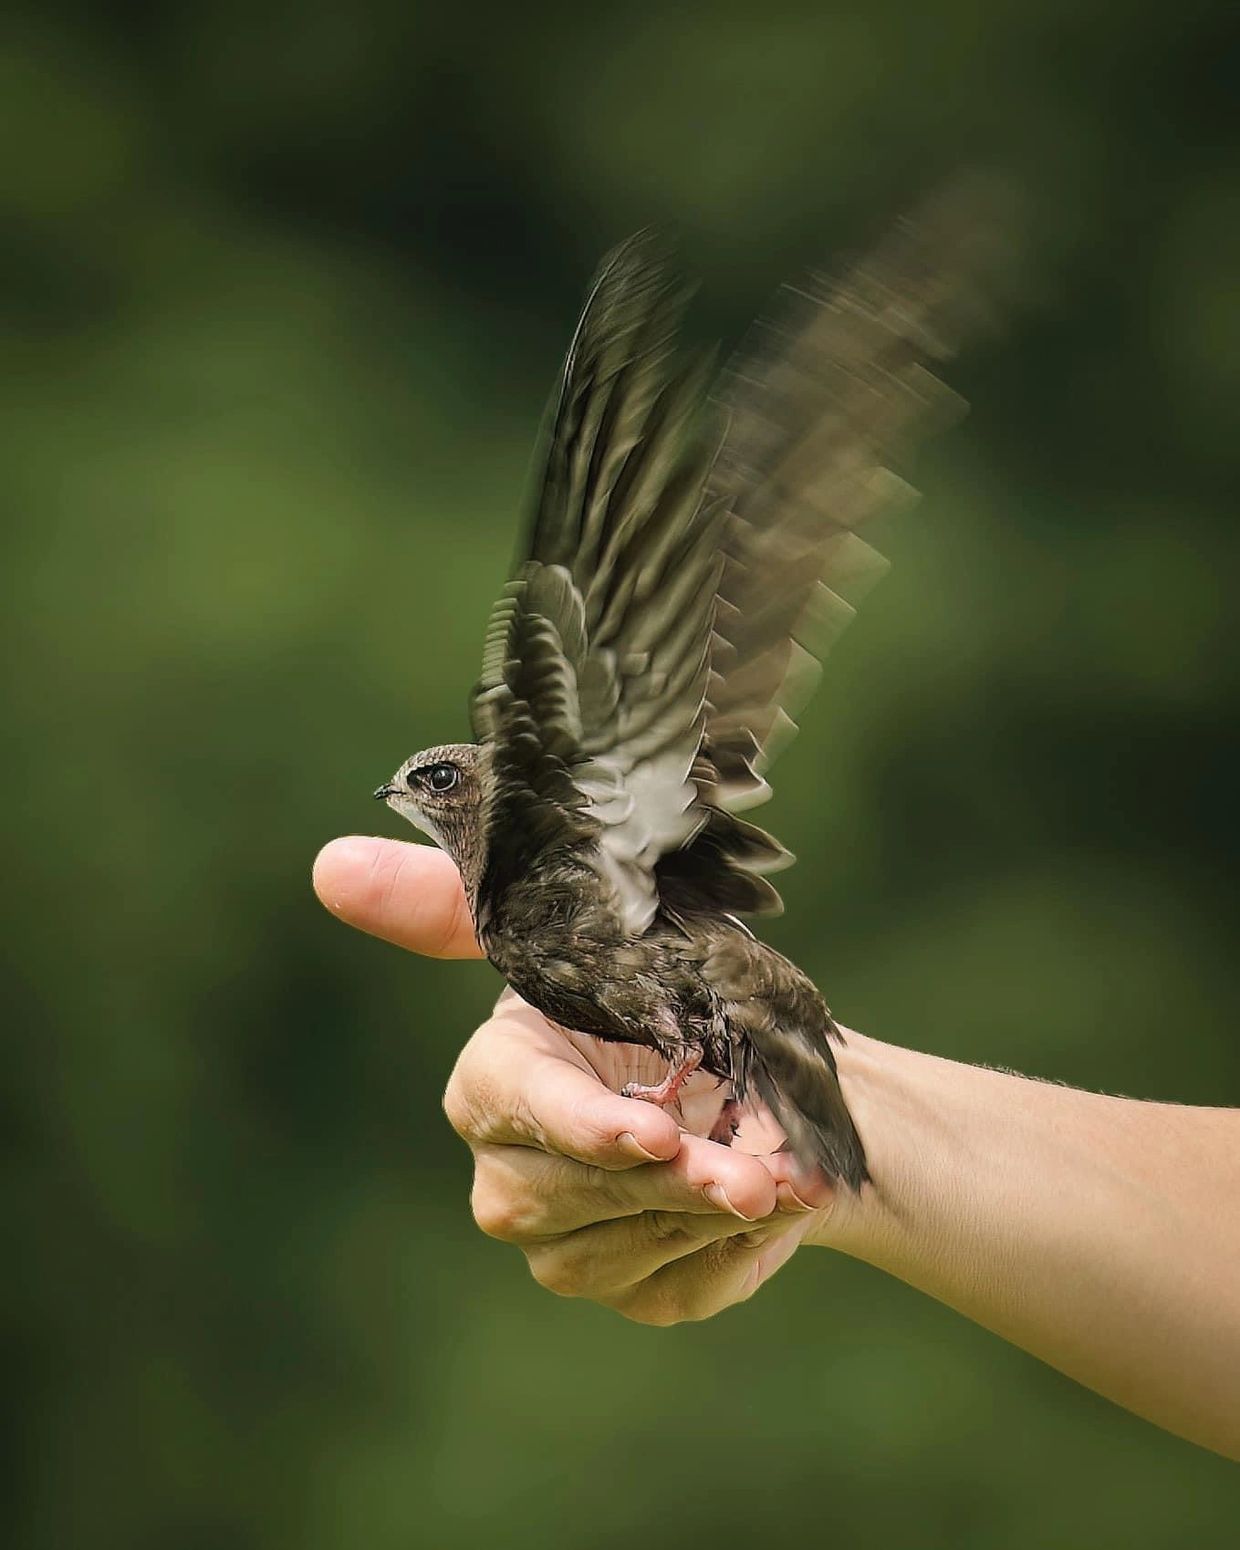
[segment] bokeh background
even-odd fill
[[[1127,1416],[899,1284],[824,1251],[805,1252],[755,1301],[708,1324],[654,1332],[538,1290],[517,1254],[476,1234],[467,1212],[468,1159],[438,1110],[452,1055],[497,989],[489,968],[418,962],[340,927],[311,898],[308,866],[321,841],[380,823],[368,793],[413,746],[462,733],[485,611],[507,568],[539,417],[587,277],[603,247],[645,222],[672,223],[704,284],[697,325],[732,340],[779,280],[858,242],[959,163],[1006,167],[1028,191],[1030,287],[1005,337],[951,374],[974,413],[919,463],[924,502],[885,536],[895,567],[836,652],[767,815],[800,857],[771,936],[812,970],[845,1020],[881,1037],[1119,1092],[1195,1102],[1240,1102],[1240,1010],[1231,904],[1240,665],[1235,618],[1239,215],[1222,5],[878,3],[468,7],[274,0],[164,6],[18,2],[0,29],[0,470],[4,503],[7,879],[3,1304],[12,1428],[5,1542],[29,1550],[223,1550],[797,1542],[913,1547],[1234,1546],[1240,1510],[1235,1468]]]

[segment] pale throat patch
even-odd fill
[[[388,799],[388,804],[405,819],[435,842],[441,849],[445,849],[440,831],[411,798],[398,793]]]

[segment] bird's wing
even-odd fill
[[[488,870],[483,882],[483,906],[550,849],[589,842],[626,932],[637,935],[651,922],[659,902],[654,869],[659,857],[687,845],[704,820],[692,774],[705,726],[710,643],[722,560],[723,504],[705,493],[719,438],[703,420],[710,361],[677,362],[675,336],[687,294],[673,277],[659,242],[641,233],[614,250],[600,270],[565,363],[528,553],[493,611],[472,709],[476,736],[489,750],[493,780],[487,815]]]
[[[664,898],[683,908],[755,910],[779,904],[770,887],[751,888],[753,866],[771,866],[762,832],[732,816],[770,795],[763,773],[795,727],[792,718],[813,689],[820,659],[852,618],[857,603],[887,565],[857,530],[874,515],[908,500],[913,493],[895,471],[911,444],[953,419],[963,406],[932,371],[989,321],[1010,230],[1007,191],[986,180],[966,179],[944,190],[839,279],[786,288],[722,375],[721,396],[728,429],[709,484],[707,498],[725,505],[725,565],[719,591],[704,743],[696,777],[711,819],[684,854],[669,857],[660,870]]]
[[[996,225],[991,194],[968,187],[942,197],[837,282],[783,293],[775,320],[761,326],[723,380],[723,442],[702,417],[710,361],[677,362],[674,339],[686,298],[655,239],[643,233],[617,248],[600,270],[565,364],[528,554],[494,610],[472,709],[476,736],[489,750],[493,772],[482,905],[557,845],[595,856],[626,932],[644,931],[659,907],[741,914],[779,909],[779,896],[763,874],[790,860],[779,844],[736,812],[768,794],[763,774],[824,652],[883,563],[855,529],[907,491],[889,467],[913,438],[950,416],[958,402],[930,372],[975,326]]]

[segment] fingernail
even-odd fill
[[[814,1210],[814,1206],[802,1199],[788,1183],[780,1183],[777,1187],[777,1196],[779,1208],[787,1212],[805,1213]]]
[[[818,1170],[806,1171],[798,1168],[793,1170],[788,1186],[790,1193],[808,1210],[816,1210],[829,1203],[835,1194],[830,1180]]]
[[[722,1185],[716,1182],[704,1186],[703,1193],[706,1199],[718,1210],[734,1215],[743,1220],[750,1221],[756,1220],[756,1217],[748,1215],[737,1208],[730,1199]]]
[[[658,1162],[663,1160],[643,1146],[632,1132],[623,1132],[617,1138],[617,1143],[622,1150],[639,1161],[650,1162]]]

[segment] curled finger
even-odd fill
[[[489,1234],[524,1244],[573,1232],[599,1223],[649,1212],[719,1215],[749,1224],[780,1210],[802,1213],[810,1207],[782,1191],[762,1160],[686,1135],[675,1159],[620,1171],[588,1165],[529,1147],[488,1145],[475,1147],[474,1217]]]
[[[704,1248],[733,1238],[758,1248],[780,1229],[777,1223],[752,1223],[720,1213],[702,1216],[690,1213],[654,1211],[585,1228],[525,1249],[533,1276],[540,1284],[559,1295],[610,1300],[685,1257],[695,1258]]]
[[[524,1003],[509,1003],[475,1034],[460,1056],[445,1093],[444,1106],[452,1125],[470,1145],[525,1145],[601,1168],[623,1169],[677,1155],[681,1137],[673,1117],[647,1103],[619,1096],[605,1085],[569,1041]]]
[[[692,1253],[667,1263],[638,1283],[601,1299],[609,1306],[636,1322],[663,1327],[683,1322],[703,1320],[749,1297],[795,1253],[805,1230],[804,1224],[785,1220],[765,1224],[761,1232],[717,1239]]]

